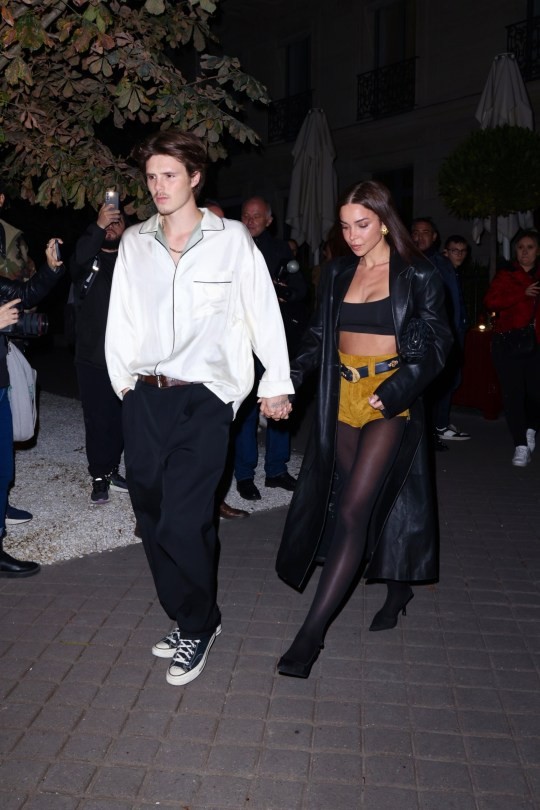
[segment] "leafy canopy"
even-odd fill
[[[540,206],[540,134],[525,128],[507,125],[475,131],[467,137],[443,162],[439,175],[439,192],[448,209],[458,217],[463,219],[486,218],[492,216],[505,216],[512,213],[534,209]]]
[[[22,197],[43,206],[67,204],[80,209],[89,201],[95,208],[102,204],[104,187],[115,186],[132,201],[129,209],[145,216],[147,195],[138,172],[126,158],[134,133],[143,138],[145,128],[152,130],[174,126],[194,132],[206,142],[210,159],[214,161],[227,155],[222,139],[228,134],[238,141],[256,143],[257,135],[239,119],[242,99],[268,101],[264,86],[243,72],[237,59],[223,55],[209,25],[220,0],[0,0],[0,148],[3,153],[3,175],[18,185]]]

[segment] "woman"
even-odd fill
[[[0,577],[25,577],[38,573],[40,567],[37,562],[17,560],[2,549],[5,536],[5,522],[8,492],[14,473],[12,416],[8,397],[9,377],[6,360],[8,344],[5,334],[0,334]],[[50,290],[63,274],[62,262],[57,259],[55,239],[50,239],[46,247],[46,266],[42,267],[31,279],[25,282],[0,277],[0,330],[4,330],[17,322],[21,309],[28,309],[36,305]]]
[[[484,305],[488,310],[497,312],[493,327],[492,357],[502,390],[505,415],[515,448],[511,464],[522,467],[531,462],[531,454],[535,446],[535,436],[540,420],[540,351],[537,346],[540,339],[540,318],[537,311],[540,288],[540,235],[535,231],[525,231],[515,244],[516,260],[498,271],[493,280],[484,299]],[[530,351],[518,357],[512,349],[510,330],[524,327],[535,322],[535,339],[531,341]]]
[[[276,567],[279,575],[295,588],[302,589],[314,561],[327,518],[330,497],[335,472],[339,481],[333,538],[310,611],[292,645],[278,663],[279,673],[307,678],[320,651],[327,626],[341,605],[365,558],[368,578],[388,580],[387,600],[370,625],[371,631],[395,627],[398,615],[414,595],[408,582],[434,580],[438,576],[437,525],[428,462],[423,407],[420,396],[428,383],[442,370],[452,339],[446,319],[442,281],[437,271],[417,250],[397,214],[388,189],[379,182],[369,181],[355,185],[345,194],[338,209],[343,235],[353,255],[331,261],[322,277],[319,305],[292,366],[291,375],[296,390],[309,372],[319,369],[316,419],[286,523]],[[411,319],[422,319],[426,332],[422,356],[406,364],[398,355],[403,346],[403,336]]]

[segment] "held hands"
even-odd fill
[[[56,241],[60,245],[62,245],[64,241],[59,238],[52,238],[47,241],[46,247],[46,260],[48,265],[51,270],[55,271],[63,265],[63,260],[57,258],[56,247]]]
[[[280,395],[273,397],[263,397],[258,400],[260,404],[260,411],[263,416],[273,419],[277,421],[281,419],[288,419],[289,415],[292,410],[288,395]]]
[[[103,204],[98,214],[97,225],[104,230],[111,224],[120,220],[120,211],[112,204]]]
[[[22,300],[18,298],[0,306],[0,329],[3,329],[17,322],[19,315],[18,305]]]

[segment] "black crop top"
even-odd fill
[[[341,307],[339,321],[339,331],[384,335],[394,335],[395,332],[390,301],[389,297],[366,303],[353,303],[343,302]]]

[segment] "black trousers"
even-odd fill
[[[217,601],[218,540],[214,518],[215,493],[225,465],[233,406],[221,401],[201,383],[162,389],[139,382],[134,390],[125,396],[123,406],[126,476],[131,500],[160,602],[170,619],[175,620],[185,638],[204,638],[212,634],[221,619]]]
[[[92,477],[102,477],[109,474],[120,462],[124,445],[122,423],[122,403],[113,390],[107,370],[77,362],[76,367],[85,427],[86,452],[89,472]]]
[[[494,335],[492,346],[492,357],[502,390],[504,411],[508,426],[515,446],[526,445],[526,430],[530,428],[535,430],[540,427],[540,346],[529,356],[520,358],[507,356]]]

